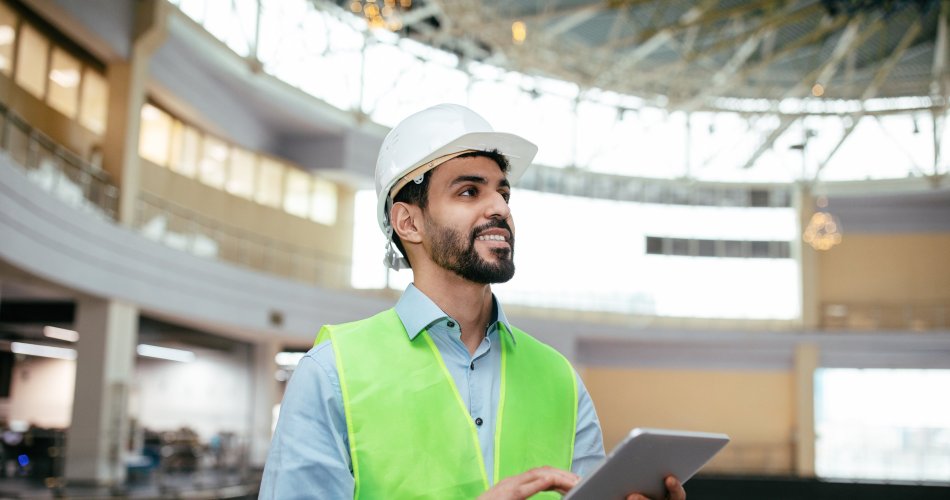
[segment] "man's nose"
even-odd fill
[[[504,196],[500,193],[495,193],[492,197],[486,209],[486,218],[494,218],[507,219],[510,215],[510,208]]]

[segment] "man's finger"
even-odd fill
[[[522,494],[526,497],[542,491],[548,491],[553,490],[564,493],[572,488],[579,480],[579,476],[569,472],[549,467],[530,470],[528,474],[529,480],[518,487],[518,493]]]
[[[665,480],[665,484],[667,488],[668,492],[668,500],[686,500],[686,494],[684,488],[675,476],[668,476]]]

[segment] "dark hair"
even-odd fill
[[[432,173],[434,169],[425,172],[422,183],[409,182],[397,192],[393,200],[393,203],[401,202],[417,206],[424,210],[427,208],[429,182]],[[486,157],[495,161],[503,172],[508,173],[510,169],[510,165],[508,159],[496,149],[488,151],[472,151],[464,153],[455,158],[480,157]],[[392,240],[411,268],[408,255],[404,248],[400,239],[394,229],[392,237]]]

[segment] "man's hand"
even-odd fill
[[[478,500],[522,500],[542,491],[556,491],[563,494],[569,490],[580,480],[579,476],[567,471],[545,466],[538,468],[532,469],[519,475],[504,479],[480,496]]]
[[[665,499],[651,499],[654,500],[686,500],[686,494],[683,487],[676,477],[672,476],[668,476],[665,480],[665,484],[667,489],[667,494]],[[652,500],[647,497],[637,493],[635,493],[628,496],[626,500]]]

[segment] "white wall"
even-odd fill
[[[245,437],[249,435],[250,413],[251,371],[247,355],[239,350],[234,354],[217,351],[187,347],[197,355],[195,361],[186,363],[139,357],[136,366],[136,382],[131,401],[130,414],[144,427],[152,430],[165,431],[188,427],[198,433],[202,440],[207,440],[216,433],[229,431]]]
[[[75,380],[75,361],[33,357],[26,357],[15,362],[12,376],[9,409],[9,421],[22,420],[39,427],[56,428],[67,428],[70,422]]]

